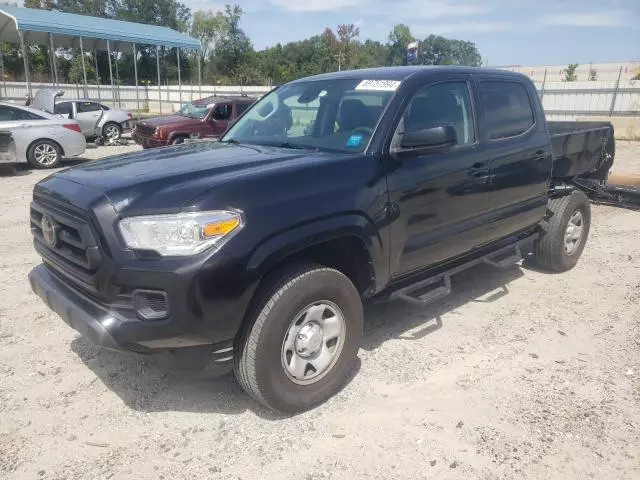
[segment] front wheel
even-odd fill
[[[581,191],[576,190],[569,195],[563,197],[551,199],[548,205],[548,217],[543,228],[544,232],[536,242],[535,251],[535,260],[538,266],[546,270],[554,272],[564,272],[574,267],[581,255],[586,243],[590,228],[591,212],[588,197]]]
[[[338,270],[315,265],[304,265],[289,268],[272,278],[268,287],[260,295],[257,305],[255,318],[251,318],[236,344],[234,370],[240,384],[253,398],[271,409],[290,414],[310,409],[328,400],[344,386],[355,364],[363,325],[363,314],[360,296],[352,282]]]

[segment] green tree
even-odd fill
[[[408,26],[404,24],[398,24],[393,27],[393,29],[389,35],[388,52],[387,64],[392,66],[397,65],[407,65],[407,48],[409,44],[415,40]]]
[[[233,76],[239,70],[240,66],[253,50],[251,42],[240,25],[241,18],[244,12],[239,5],[225,5],[225,9],[223,13],[224,25],[223,33],[216,46],[215,54],[216,70],[225,74]]]
[[[215,51],[215,47],[219,42],[227,33],[227,27],[228,25],[222,12],[218,11],[214,13],[212,10],[206,11],[198,10],[193,15],[190,30],[191,36],[200,40],[202,48],[199,53],[203,62],[207,59],[211,51]]]
[[[431,35],[421,43],[419,55],[419,63],[426,65],[451,65],[482,66],[482,59],[474,43],[453,39],[448,39],[441,36]]]
[[[563,70],[564,76],[563,81],[566,82],[572,82],[577,81],[577,76],[576,71],[579,65],[580,64],[569,64],[566,69]]]

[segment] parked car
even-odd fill
[[[77,122],[33,108],[0,101],[0,130],[11,132],[14,144],[16,162],[27,161],[36,168],[53,168],[59,166],[63,157],[74,157],[84,153],[86,146],[86,141]]]
[[[355,365],[363,326],[363,300],[404,300],[423,307],[451,293],[451,276],[480,263],[506,268],[527,257],[548,272],[564,272],[575,266],[587,242],[591,219],[589,199],[581,189],[582,177],[603,182],[613,161],[615,147],[611,123],[547,123],[535,85],[526,76],[508,71],[461,67],[394,67],[332,73],[293,81],[271,92],[249,109],[217,142],[118,157],[61,171],[35,185],[31,214],[35,248],[45,261],[28,275],[33,289],[65,322],[97,344],[116,350],[149,354],[168,351],[177,358],[196,359],[196,352],[207,351],[205,366],[232,366],[240,383],[254,399],[275,410],[290,413],[312,408],[328,399],[346,383]]]
[[[187,139],[191,137],[202,138],[217,138],[225,132],[231,122],[240,116],[257,99],[246,96],[230,97],[212,96],[184,104],[174,115],[153,118],[135,123],[132,138],[144,148],[149,148],[183,143]]]
[[[77,121],[83,134],[88,140],[102,137],[113,140],[119,139],[123,133],[131,130],[132,113],[121,109],[112,107],[87,99],[72,99],[59,101],[58,99],[65,93],[56,89],[42,89],[36,92],[33,107]]]

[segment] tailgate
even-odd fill
[[[605,179],[608,171],[613,163],[615,152],[615,146],[613,126],[608,122],[548,122],[549,129],[551,136],[551,146],[554,159],[553,172],[553,178],[570,178],[578,176]]]

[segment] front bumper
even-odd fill
[[[136,143],[141,145],[144,148],[154,148],[158,147],[167,146],[168,144],[167,140],[162,140],[150,137],[140,135],[134,130],[132,134],[132,138]]]
[[[111,304],[103,303],[76,287],[49,266],[43,264],[34,268],[29,274],[29,281],[34,292],[72,328],[97,345],[113,350],[145,354],[193,348],[211,347],[213,361],[231,361],[233,341],[253,289],[249,289],[236,297],[223,300],[204,299],[196,308],[206,315],[205,320],[189,314],[188,306],[180,304],[180,289],[189,288],[186,280],[184,285],[176,285],[178,279],[172,280],[174,289],[168,292],[173,294],[171,315],[163,320],[142,320],[136,314],[132,306],[124,307],[122,301]],[[239,312],[237,316],[231,312]]]
[[[123,318],[116,313],[111,312],[73,290],[59,280],[43,265],[38,265],[29,274],[29,280],[33,291],[57,314],[71,327],[86,337],[95,344],[114,350],[130,350],[121,344],[111,335],[110,330],[123,323]]]

